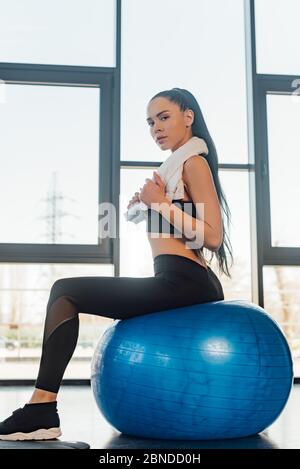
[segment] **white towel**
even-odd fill
[[[205,141],[197,136],[193,136],[192,138],[172,153],[161,165],[158,169],[157,172],[166,185],[166,197],[171,201],[174,199],[182,199],[184,196],[184,184],[182,178],[183,164],[188,158],[195,155],[208,154],[208,149]],[[124,213],[126,220],[138,223],[146,219],[147,211],[149,207],[143,202],[137,202]]]

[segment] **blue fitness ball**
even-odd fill
[[[285,406],[292,386],[293,374],[291,354],[286,340],[279,326],[260,306],[244,301],[237,300],[211,302],[152,313],[117,321],[105,331],[95,351],[92,363],[91,382],[94,396],[101,412],[110,424],[123,434],[156,439],[218,439],[244,437],[258,433],[274,422]]]

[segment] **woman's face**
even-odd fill
[[[193,136],[191,128],[194,117],[193,111],[189,109],[181,111],[179,105],[164,97],[158,97],[151,101],[150,102],[147,107],[147,121],[150,128],[151,136],[162,150],[166,150],[170,149],[173,152],[189,140]],[[166,137],[161,140],[158,139],[161,137]]]

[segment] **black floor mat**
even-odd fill
[[[91,447],[88,443],[77,441],[63,441],[56,439],[57,440],[34,441],[6,441],[0,440],[0,449],[88,449]]]

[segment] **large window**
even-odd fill
[[[251,298],[250,210],[249,206],[247,130],[244,21],[243,3],[238,0],[215,1],[189,0],[182,9],[182,1],[147,2],[136,0],[126,0],[122,5],[121,137],[121,158],[122,162],[121,185],[123,208],[120,213],[121,233],[121,273],[128,275],[152,275],[153,271],[151,252],[146,239],[145,226],[136,226],[132,223],[125,223],[123,215],[128,201],[144,182],[146,177],[152,177],[152,170],[156,167],[150,162],[163,162],[171,152],[162,152],[151,138],[146,118],[146,107],[151,97],[161,90],[176,87],[186,88],[194,94],[199,103],[209,130],[216,145],[220,162],[226,170],[219,175],[232,212],[231,236],[234,250],[235,262],[231,270],[233,278],[228,280],[222,275],[226,298]],[[148,169],[137,166],[149,161]],[[213,266],[218,273],[217,265]]]
[[[7,62],[45,64],[69,65],[114,67],[116,52],[115,44],[116,0],[87,0],[83,3],[79,0],[53,0],[49,2],[42,2],[38,0],[9,0],[11,1],[0,0],[0,62]]]
[[[112,259],[114,238],[103,237],[98,222],[103,213],[101,203],[112,202],[117,203],[117,195],[114,186],[119,179],[115,176],[118,169],[115,155],[118,151],[118,144],[114,137],[118,130],[118,117],[114,110],[115,102],[114,71],[79,67],[47,66],[0,64],[0,72],[5,93],[1,103],[0,130],[1,189],[5,195],[0,204],[4,226],[0,236],[0,261],[15,262],[108,262]]]
[[[300,36],[299,26],[300,8],[300,4],[299,0],[255,0],[255,17],[256,39],[257,67],[257,72],[264,74],[275,74],[288,75],[299,74],[299,58],[298,47]]]
[[[220,163],[248,163],[247,144],[245,62],[244,17],[243,2],[239,0],[190,0],[184,3],[180,0],[155,0],[150,2],[137,0],[127,0],[122,3],[122,22],[121,125],[121,160],[126,161],[163,161],[167,155],[159,149],[151,139],[146,121],[146,106],[151,97],[161,90],[176,87],[189,89],[197,98],[218,150]]]
[[[299,239],[300,225],[299,205],[300,195],[299,177],[300,171],[300,137],[299,133],[300,113],[300,105],[294,102],[291,95],[279,95],[267,94],[268,147],[270,190],[271,214],[271,234],[272,246],[281,246],[300,247],[300,237]]]
[[[104,215],[101,203],[113,202],[118,209],[118,184],[119,124],[117,51],[116,47],[117,29],[117,0],[57,1],[47,3],[34,0],[4,2],[0,0],[0,186],[1,190],[0,207],[1,219],[0,242],[0,347],[1,379],[35,379],[39,361],[47,301],[52,284],[59,278],[81,276],[117,276],[114,264],[116,238],[102,237],[99,220]],[[111,320],[86,314],[80,314],[80,335],[73,359],[65,374],[65,378],[90,378],[90,361],[96,342]]]
[[[0,175],[0,184],[3,195],[0,200],[1,224],[0,243],[93,244],[97,244],[98,233],[97,222],[98,212],[99,172],[100,88],[8,84],[6,88],[6,103],[2,106],[0,116],[0,155],[4,165]]]
[[[146,118],[147,103],[157,92],[175,87],[189,89],[197,98],[218,153],[220,180],[232,214],[232,222],[229,233],[233,249],[234,263],[230,270],[232,279],[220,274],[216,261],[212,266],[223,284],[226,299],[243,299],[260,303],[283,327],[295,357],[299,355],[299,335],[296,285],[300,261],[298,201],[299,197],[299,102],[292,98],[300,71],[297,55],[299,0],[276,1],[268,0],[163,0],[99,0],[52,2],[47,4],[32,0],[25,2],[0,0],[0,185],[1,189],[0,272],[0,359],[5,378],[34,378],[37,370],[45,308],[51,285],[57,278],[84,275],[148,276],[153,274],[153,262],[144,224],[125,223],[124,214],[129,200],[151,174],[170,154],[162,152],[151,138]],[[112,321],[82,314],[79,344],[65,378],[88,378],[91,354],[101,332]],[[119,217],[117,229],[120,239],[99,239],[99,206],[100,202],[112,202]]]
[[[299,160],[300,141],[299,136],[299,81],[300,65],[295,46],[299,40],[298,18],[300,13],[299,2],[294,0],[272,2],[268,0],[255,0],[256,65],[258,73],[255,77],[255,91],[254,102],[257,181],[257,202],[258,248],[258,268],[260,292],[259,301],[281,326],[287,338],[294,357],[295,376],[300,377],[299,357],[299,297],[298,293],[300,256],[299,232],[300,222],[298,203],[300,194],[299,189],[298,174],[300,169]]]
[[[281,327],[289,343],[293,357],[294,369],[295,376],[300,376],[300,294],[299,290],[300,280],[300,267],[274,266],[265,266],[263,270],[264,274],[264,297],[266,310],[271,314]]]
[[[43,329],[46,313],[46,307],[49,297],[50,289],[56,279],[67,277],[94,276],[114,276],[114,270],[112,265],[56,264],[2,264],[0,266],[0,357],[1,379],[35,379],[38,370],[43,334]],[[84,314],[80,314],[80,331],[77,346],[72,360],[65,374],[65,378],[90,378],[90,359],[96,344],[105,329],[112,323],[111,319]]]

